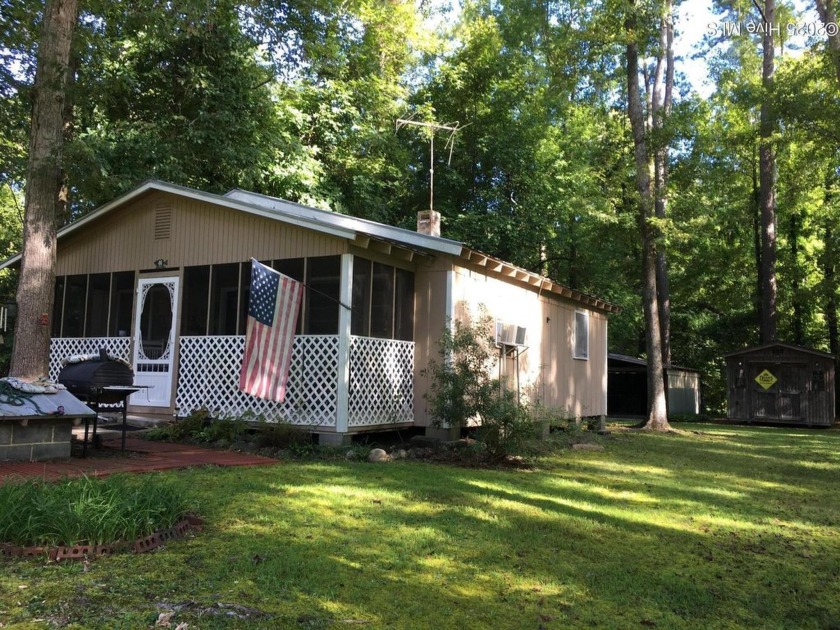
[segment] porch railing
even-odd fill
[[[192,336],[180,338],[176,405],[181,415],[203,407],[216,415],[241,416],[247,412],[270,421],[283,421],[302,426],[336,427],[339,413],[338,379],[339,335],[304,335],[295,337],[286,401],[281,404],[256,398],[241,392],[237,386],[244,348],[244,336]],[[349,346],[350,375],[347,416],[348,428],[413,422],[414,342],[353,336]],[[112,354],[130,361],[131,339],[126,337],[109,338],[56,338],[51,341],[50,377],[57,380],[62,358],[74,354],[93,354],[105,346]]]
[[[350,345],[350,380],[348,426],[353,427],[413,422],[413,390],[414,342],[353,336]]]

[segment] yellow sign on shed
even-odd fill
[[[769,370],[765,369],[760,373],[756,376],[755,381],[762,387],[766,390],[772,387],[778,380]]]

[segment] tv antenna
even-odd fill
[[[447,166],[451,163],[455,134],[466,126],[461,126],[458,122],[443,124],[431,123],[409,119],[396,119],[396,132],[405,126],[411,126],[428,129],[430,140],[430,204],[429,209],[433,212],[434,184],[434,152],[435,136],[437,132],[444,131],[449,133],[445,144],[444,151],[448,148],[449,152]]]

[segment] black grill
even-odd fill
[[[122,402],[125,397],[124,393],[108,391],[107,387],[129,387],[133,385],[134,375],[133,370],[122,362],[110,359],[105,349],[100,349],[99,357],[77,363],[67,364],[59,373],[58,381],[66,387],[68,391],[78,398],[87,402],[101,404],[112,404]]]

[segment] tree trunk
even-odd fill
[[[651,99],[652,123],[656,144],[654,150],[654,169],[655,215],[660,221],[665,219],[667,213],[668,193],[667,189],[668,177],[669,142],[664,131],[667,120],[671,112],[674,76],[673,31],[673,20],[671,0],[665,0],[660,25],[659,51],[654,78],[653,94]],[[670,289],[665,248],[661,233],[657,230],[656,282],[663,364],[667,365],[671,363],[671,316]]]
[[[56,246],[56,211],[62,186],[61,163],[64,127],[65,86],[72,39],[78,12],[78,0],[47,0],[38,50],[27,172],[23,244],[17,300],[17,317],[15,327],[15,340],[9,374],[28,381],[47,376],[49,371],[50,320],[53,310]]]
[[[838,20],[837,11],[833,0],[815,0],[816,8],[827,34],[828,51],[834,64],[837,75],[838,83],[840,83],[840,34],[837,29]]]
[[[753,229],[753,247],[755,266],[755,273],[756,289],[753,304],[755,312],[755,320],[758,324],[759,330],[759,342],[764,344],[763,331],[761,327],[762,297],[763,292],[762,279],[762,263],[761,196],[758,174],[757,161],[753,155],[752,166],[752,201],[751,205]]]
[[[648,416],[643,428],[655,430],[670,430],[667,414],[660,330],[657,297],[656,268],[656,245],[655,230],[651,222],[654,212],[654,195],[649,154],[646,140],[645,117],[640,97],[639,74],[635,8],[632,2],[625,25],[627,40],[628,115],[633,133],[637,187],[639,195],[639,221],[643,252],[642,258],[643,276],[643,300],[646,328],[647,370],[648,380]]]
[[[761,324],[762,338],[765,343],[776,340],[777,330],[777,317],[776,308],[777,292],[776,269],[776,214],[775,191],[775,154],[773,144],[773,135],[776,125],[772,97],[774,74],[774,44],[775,0],[764,0],[764,19],[762,81],[763,92],[760,116],[759,170],[762,238],[761,277],[762,287],[762,303]]]
[[[800,293],[801,287],[799,264],[798,258],[799,252],[799,216],[794,212],[789,219],[789,232],[788,237],[792,264],[790,276],[791,278],[791,298],[793,310],[793,319],[792,323],[793,333],[793,340],[795,344],[803,345],[804,341],[803,307]]]

